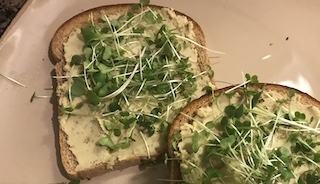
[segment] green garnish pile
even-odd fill
[[[83,54],[73,56],[70,65],[79,68],[79,75],[72,77],[72,84],[66,95],[71,103],[75,98],[83,99],[76,105],[63,107],[62,112],[69,115],[88,116],[88,114],[82,114],[77,111],[85,106],[91,108],[92,116],[96,117],[105,135],[97,142],[111,150],[129,147],[131,142],[136,140],[132,136],[134,130],[138,130],[141,136],[151,136],[156,132],[165,132],[173,112],[177,111],[181,106],[191,100],[192,95],[197,90],[196,78],[208,74],[204,72],[195,74],[188,56],[183,56],[180,52],[183,48],[193,46],[194,42],[187,37],[178,35],[180,29],[185,29],[185,27],[170,29],[161,15],[149,7],[144,7],[150,1],[141,1],[139,6],[134,6],[131,10],[115,19],[104,15],[97,21],[92,20],[89,26],[81,28],[81,35],[84,41]]]
[[[214,98],[216,105],[215,107],[220,109],[214,120],[202,124],[198,119],[187,116],[193,120],[193,125],[199,127],[191,131],[190,137],[183,137],[181,132],[174,134],[175,141],[173,145],[176,150],[183,151],[190,155],[189,157],[183,157],[171,158],[171,160],[179,160],[183,165],[182,174],[187,183],[247,183],[254,184],[261,183],[265,184],[272,183],[287,183],[291,182],[301,184],[313,184],[320,183],[320,144],[319,140],[320,130],[318,129],[319,123],[319,117],[310,116],[310,111],[308,117],[305,112],[293,111],[290,108],[290,104],[297,95],[294,90],[289,90],[287,96],[280,100],[275,100],[268,92],[264,91],[264,85],[261,84],[258,88],[253,88],[251,84],[259,85],[257,77],[246,74],[247,81],[240,85]],[[223,99],[230,102],[221,108],[218,103]],[[181,142],[186,139],[189,139],[188,144],[178,147],[177,143]],[[268,107],[262,105],[266,99],[270,102]],[[284,143],[277,144],[277,140]],[[192,158],[199,158],[201,162],[197,160]]]

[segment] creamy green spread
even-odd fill
[[[301,184],[310,183],[318,183],[320,178],[319,171],[319,152],[320,154],[319,139],[320,129],[318,128],[320,120],[320,109],[302,100],[300,94],[289,95],[275,90],[268,91],[258,90],[253,90],[248,88],[244,88],[233,94],[233,92],[222,94],[213,98],[213,104],[209,106],[199,108],[195,116],[190,124],[187,123],[182,126],[177,141],[175,155],[181,162],[180,167],[183,180],[187,183],[290,183],[297,183]]]
[[[78,29],[70,34],[68,39],[64,44],[65,59],[66,63],[64,67],[66,81],[58,89],[59,103],[64,113],[59,118],[61,128],[68,136],[68,144],[78,163],[76,171],[86,169],[96,164],[105,163],[108,169],[112,169],[116,162],[133,158],[142,157],[146,158],[157,153],[166,147],[166,130],[168,125],[173,119],[177,110],[182,107],[189,101],[203,95],[202,87],[212,85],[207,73],[201,72],[197,63],[198,55],[196,47],[190,40],[195,40],[196,36],[193,30],[193,24],[184,16],[177,15],[172,9],[163,8],[156,11],[151,9],[123,15],[119,14],[107,16],[103,13],[101,14],[103,22],[93,23],[104,38],[111,37],[106,41],[89,40],[90,46],[86,43],[90,38],[82,36],[89,32],[91,37],[97,36],[90,29],[82,30]],[[170,79],[173,84],[170,90],[156,95],[142,87],[150,85],[150,90],[156,89],[157,85],[161,85],[161,80],[168,83],[164,78],[169,78],[173,70],[177,70],[174,66],[180,63],[182,58],[192,65],[181,72],[188,72],[193,73],[194,85],[189,88],[196,87],[189,96],[184,96],[178,92],[179,85],[183,86],[188,79],[178,77]],[[121,80],[132,81],[128,84],[123,83],[116,88],[127,85],[127,87],[135,85],[134,79],[141,77],[142,81],[137,87],[127,91],[125,90],[110,98],[104,97],[115,92],[99,96],[101,87],[93,94],[95,98],[91,99],[93,95],[88,91],[94,91],[98,84],[95,80],[89,81],[89,77],[96,74],[107,76],[116,83]],[[166,69],[167,73],[159,82],[152,79],[149,83],[145,73],[140,71],[153,66],[160,58],[165,62],[162,68]],[[162,100],[165,105],[160,112],[152,114]],[[141,117],[146,119],[143,123],[161,122],[152,124],[151,128],[144,124],[138,125]],[[146,43],[157,40],[160,34],[162,36],[158,41],[161,45]],[[101,48],[105,50],[100,55],[93,53]],[[110,106],[116,102],[116,110],[110,110]],[[172,57],[166,56],[162,51],[166,49]],[[126,60],[134,61],[132,65],[122,62]],[[126,22],[116,21],[126,19],[130,24],[123,26]],[[82,87],[75,84],[80,77]],[[111,29],[118,29],[118,32],[111,33]],[[174,38],[175,34],[186,39]],[[137,72],[130,80],[131,72]],[[140,66],[147,59],[149,63]],[[155,76],[160,71],[158,70],[153,71]],[[107,64],[113,62],[114,68]],[[144,58],[148,53],[149,58]],[[131,95],[134,90],[136,95]],[[135,64],[139,65],[134,69]],[[157,54],[162,54],[159,58]],[[175,83],[174,79],[180,83]],[[117,98],[121,100],[113,101]],[[154,82],[153,86],[149,84]],[[131,120],[130,124],[126,124]]]

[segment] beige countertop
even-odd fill
[[[27,0],[0,0],[0,38],[10,23],[16,15],[26,1]]]

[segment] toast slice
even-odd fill
[[[216,90],[211,94],[207,94],[187,105],[179,115],[177,115],[170,128],[168,139],[168,148],[170,168],[170,183],[291,183],[318,183],[320,174],[318,166],[319,159],[317,157],[320,149],[318,144],[320,132],[319,126],[320,118],[320,102],[306,93],[282,85],[257,83],[234,87],[232,86]]]
[[[80,35],[80,29],[95,24],[97,25],[113,23],[112,20],[117,20],[122,15],[129,16],[129,11],[131,18],[141,12],[148,12],[162,16],[163,21],[170,22],[178,17],[183,21],[175,21],[176,23],[183,22],[182,28],[187,31],[184,35],[189,40],[182,40],[187,47],[193,48],[196,55],[191,62],[195,75],[200,75],[201,80],[196,79],[197,90],[187,98],[197,98],[203,94],[201,88],[208,85],[213,86],[213,76],[208,68],[209,60],[205,48],[205,37],[201,28],[193,19],[182,13],[171,9],[153,5],[144,6],[134,10],[132,8],[132,4],[119,4],[95,8],[81,13],[68,20],[58,28],[52,39],[50,49],[55,63],[55,67],[57,87],[57,94],[59,105],[58,109],[60,150],[62,163],[69,178],[76,179],[87,179],[110,171],[123,169],[140,163],[144,159],[153,159],[165,152],[167,148],[166,144],[167,128],[174,116],[174,111],[185,105],[187,100],[180,104],[179,108],[173,108],[165,122],[162,132],[156,131],[150,138],[143,127],[135,128],[131,128],[125,131],[131,130],[130,145],[121,145],[128,148],[119,148],[113,149],[114,145],[120,139],[122,135],[113,136],[115,143],[109,144],[110,139],[102,139],[100,138],[107,134],[109,128],[103,118],[93,120],[86,116],[77,115],[77,105],[69,102],[74,99],[70,98],[70,88],[73,87],[76,76],[67,77],[80,74],[76,72],[70,72],[72,56],[68,53],[70,50],[70,45],[75,45],[76,41],[82,40],[87,41]],[[129,109],[132,111],[137,111],[143,109],[144,103]],[[86,46],[82,43],[77,45],[78,54]],[[90,108],[86,105],[79,110],[86,108],[79,113],[89,113]],[[117,158],[111,160],[105,159],[106,155],[115,155],[118,154]],[[85,104],[91,100],[87,97],[81,97]],[[86,129],[92,129],[93,135],[88,132],[84,133]],[[181,29],[181,27],[175,27],[173,23],[172,30]],[[87,161],[84,159],[93,157],[100,157]],[[105,146],[95,145],[101,140],[100,144],[105,144]],[[82,130],[74,130],[76,127],[82,127]],[[146,26],[144,31],[148,33],[148,26]],[[105,103],[102,99],[98,105]],[[99,117],[106,115],[98,113]],[[86,127],[93,124],[95,124],[94,127]],[[115,122],[118,127],[119,122]],[[121,96],[122,92],[117,95]],[[105,160],[99,161],[100,158]],[[86,94],[88,94],[88,87]]]

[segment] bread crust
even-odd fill
[[[64,48],[63,44],[68,40],[69,35],[77,29],[85,26],[89,25],[89,15],[92,14],[94,21],[98,21],[101,17],[102,12],[108,15],[116,14],[121,13],[125,13],[130,10],[133,4],[117,4],[113,5],[103,6],[88,10],[72,17],[60,26],[55,33],[51,41],[49,51],[52,55],[53,61],[55,64],[55,70],[56,76],[63,76],[64,72],[63,68],[66,62],[64,59]],[[67,177],[71,179],[88,179],[92,177],[100,175],[113,170],[120,170],[141,163],[141,158],[138,158],[116,162],[113,169],[107,169],[107,164],[103,164],[94,165],[90,168],[82,171],[77,171],[75,170],[78,164],[76,158],[70,150],[68,143],[67,145],[68,135],[59,127],[59,139],[61,159],[62,164],[67,174]],[[194,31],[196,36],[196,41],[202,45],[206,46],[204,33],[198,23],[188,16],[180,12],[175,11],[176,14],[185,16],[188,20],[192,22],[194,26]],[[196,47],[198,54],[198,64],[201,71],[205,71],[209,63],[209,59],[207,54],[205,50],[199,47]],[[57,86],[61,86],[66,79],[61,79],[57,78]],[[150,156],[155,158],[167,150],[161,150],[160,152]],[[154,9],[160,9],[165,7],[153,5],[148,6]],[[58,116],[61,114],[60,109],[61,108],[58,104],[58,110],[57,108]],[[59,102],[59,95],[57,98]]]
[[[187,123],[191,123],[185,115],[179,114],[175,118],[171,125],[169,132],[168,139],[168,153],[170,158],[174,158],[174,148],[172,147],[172,143],[174,140],[174,134],[180,132],[180,128],[183,124]],[[211,106],[214,101],[213,100],[212,94],[209,93],[189,103],[182,111],[183,113],[188,115],[192,117],[195,117],[197,110],[201,107]],[[263,90],[266,91],[274,91],[278,93],[286,96],[289,90],[293,88],[277,84],[263,83],[258,83],[260,84],[250,85],[251,88],[257,89],[264,85]],[[170,166],[170,180],[172,180],[169,184],[175,184],[182,183],[178,180],[182,181],[179,162],[175,160],[169,162]],[[308,94],[294,88],[296,94],[301,95],[300,103],[302,104],[314,106],[320,108],[320,101],[319,101]],[[235,86],[227,86],[229,87],[222,88],[214,91],[214,96],[218,96],[226,91],[230,89]]]

